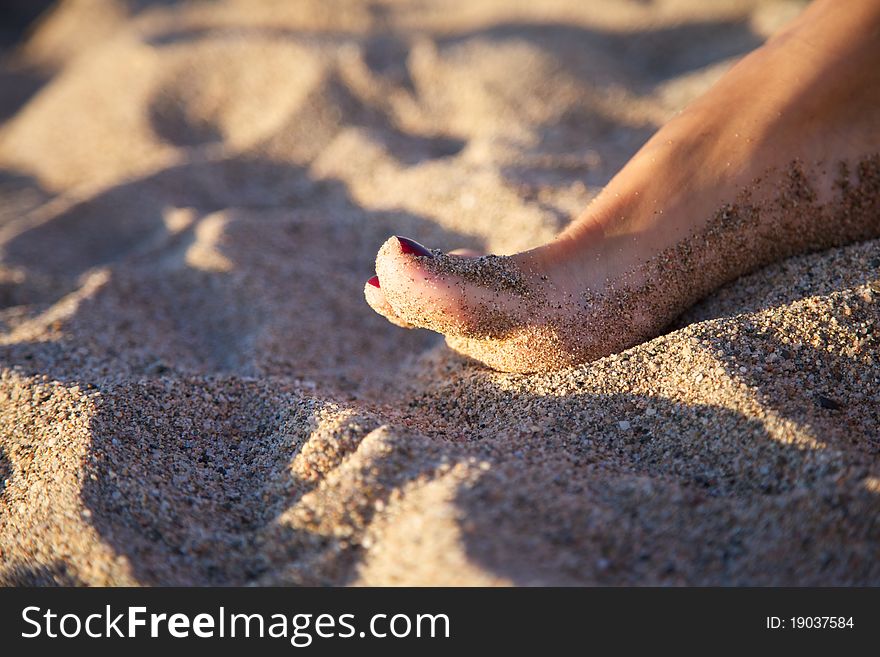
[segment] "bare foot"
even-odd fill
[[[452,348],[503,371],[528,372],[559,368],[606,356],[655,336],[689,305],[719,286],[747,272],[786,256],[880,236],[880,33],[880,3],[873,0],[853,0],[844,7],[829,0],[818,0],[789,27],[741,61],[700,99],[656,133],[579,217],[554,242],[511,256],[471,256],[430,251],[408,238],[391,238],[379,249],[375,276],[364,287],[369,305],[397,325],[441,331]]]

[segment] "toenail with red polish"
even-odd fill
[[[374,275],[374,276],[369,279],[368,279],[367,283],[377,288],[381,288],[379,279],[377,275]]]
[[[433,257],[434,255],[431,251],[419,243],[411,239],[400,236],[396,236],[399,242],[401,249],[404,254],[410,254],[418,256],[422,256]]]

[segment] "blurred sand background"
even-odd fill
[[[0,577],[4,584],[332,584],[336,585],[453,584],[880,584],[880,361],[880,245],[876,241],[783,262],[724,288],[683,317],[675,331],[618,355],[568,371],[530,377],[496,374],[450,353],[436,334],[399,330],[371,312],[361,295],[378,247],[390,234],[405,234],[433,247],[511,253],[547,240],[577,214],[655,129],[803,7],[801,2],[740,0],[463,0],[147,2],[66,1],[43,17],[19,47],[5,50],[0,73]]]

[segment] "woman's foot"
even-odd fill
[[[445,334],[451,347],[500,370],[522,372],[553,369],[599,358],[655,336],[688,306],[720,285],[758,267],[787,256],[880,235],[880,41],[880,4],[872,0],[854,0],[845,7],[821,0],[806,10],[793,25],[744,59],[699,100],[657,132],[580,216],[553,242],[517,255],[472,257],[430,251],[406,238],[390,238],[378,252],[375,276],[365,285],[365,295],[372,308],[400,326],[429,328]]]

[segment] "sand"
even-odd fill
[[[678,584],[880,584],[880,361],[880,241],[870,241],[785,260],[719,289],[677,321],[673,331],[608,358],[547,374],[500,374],[455,355],[435,333],[398,329],[371,311],[361,295],[379,247],[391,234],[405,234],[433,247],[510,254],[549,239],[575,215],[653,131],[800,8],[800,3],[732,1],[363,2],[126,3],[62,3],[3,64],[0,153],[0,579],[5,584],[501,585]]]

